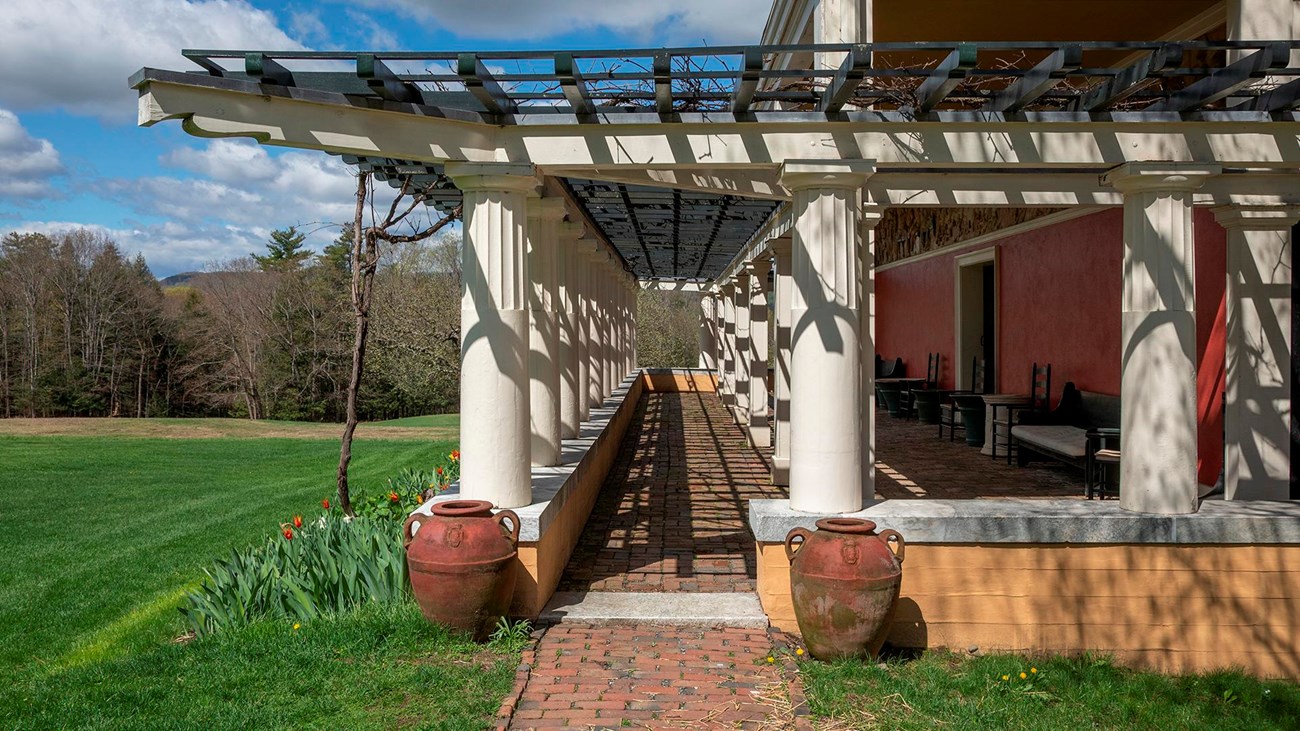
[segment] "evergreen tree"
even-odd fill
[[[264,255],[252,254],[253,258],[263,271],[280,270],[297,270],[306,259],[311,256],[311,252],[303,247],[306,235],[298,232],[293,225],[285,229],[273,230],[267,246],[268,253]]]
[[[351,268],[352,251],[354,243],[354,226],[350,223],[344,225],[338,237],[324,248],[318,258],[319,262],[327,267],[331,272],[335,272],[350,276]]]

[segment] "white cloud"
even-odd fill
[[[155,276],[164,277],[178,272],[200,270],[211,263],[247,255],[251,251],[260,249],[269,235],[269,230],[217,226],[203,227],[181,226],[169,223],[128,228],[118,228],[68,221],[28,221],[4,229],[13,231],[53,234],[77,228],[87,228],[103,234],[113,239],[123,251],[132,256],[142,253]]]
[[[0,198],[33,198],[54,193],[50,179],[63,175],[65,171],[58,152],[50,141],[33,137],[23,126],[17,115],[0,107]]]
[[[182,48],[293,49],[302,47],[279,28],[274,15],[238,0],[8,0],[0,19],[0,104],[19,110],[59,108],[115,122],[132,121],[136,94],[126,86],[129,75],[144,66],[185,69],[191,65],[178,54]]]
[[[713,44],[758,43],[771,6],[771,0],[552,0],[543,3],[532,0],[363,0],[363,4],[376,8],[393,9],[418,20],[438,26],[461,36],[500,39],[537,39],[577,30],[605,29],[624,34],[648,37],[658,30],[669,43],[696,44],[703,39]]]

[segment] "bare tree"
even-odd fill
[[[398,195],[394,198],[382,220],[375,220],[372,212],[372,225],[364,227],[364,215],[368,203],[373,206],[371,172],[358,172],[357,177],[356,204],[352,229],[354,235],[351,256],[351,299],[355,323],[352,364],[346,399],[346,422],[341,441],[340,457],[337,474],[337,488],[340,508],[348,515],[353,515],[349,492],[348,477],[352,443],[358,421],[357,401],[362,379],[374,286],[374,277],[379,264],[381,241],[390,244],[407,244],[428,239],[460,216],[460,208],[422,227],[416,225],[411,216],[427,200],[425,189],[413,191],[410,177],[404,178]],[[395,233],[396,228],[404,227],[411,232],[403,234]]]

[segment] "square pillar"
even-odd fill
[[[585,419],[581,406],[579,386],[581,382],[580,365],[580,294],[578,286],[579,258],[576,249],[578,242],[584,231],[584,226],[576,223],[562,223],[558,225],[557,269],[560,273],[557,285],[559,325],[560,407],[561,435],[564,440],[579,437],[581,422]]]
[[[730,410],[735,406],[735,375],[734,338],[735,334],[734,281],[721,284],[719,295],[722,306],[723,323],[721,333],[722,350],[720,364],[719,392],[723,403]]]
[[[529,322],[526,196],[536,190],[538,183],[532,165],[479,163],[448,163],[446,173],[464,193],[463,214],[461,368],[461,493],[464,498],[486,500],[501,508],[523,507],[531,504],[530,391],[528,362]]]
[[[791,269],[791,241],[789,237],[780,237],[771,243],[775,263],[776,333],[774,428],[772,480],[775,485],[789,485],[790,443],[790,389],[791,303],[793,284]]]
[[[698,334],[699,342],[699,351],[698,368],[715,372],[717,363],[716,357],[717,343],[717,321],[715,317],[716,305],[716,299],[712,294],[704,293],[700,300],[700,308]]]
[[[590,263],[586,254],[592,245],[589,239],[575,240],[571,255],[574,261],[576,290],[575,311],[577,371],[576,397],[579,411],[580,422],[589,421],[591,402],[589,396],[590,366],[590,336],[592,312],[590,289],[591,282]]]
[[[864,502],[875,500],[875,421],[876,417],[875,386],[875,343],[874,256],[875,246],[874,231],[884,214],[884,207],[867,201],[861,210],[861,251],[859,264],[861,272],[859,324],[861,346],[859,415],[862,440],[862,494]]]
[[[1292,227],[1300,221],[1300,208],[1285,206],[1228,206],[1214,209],[1217,220],[1227,231],[1227,326],[1225,372],[1225,498],[1231,500],[1289,500],[1291,489],[1291,385],[1292,310],[1291,295]]]
[[[1121,507],[1132,511],[1165,514],[1190,514],[1198,509],[1195,290],[1195,267],[1192,209],[1193,192],[1219,171],[1218,167],[1167,163],[1129,163],[1107,172],[1102,182],[1112,185],[1124,195],[1121,396]]]
[[[603,273],[601,263],[604,257],[598,242],[582,246],[587,263],[586,287],[587,335],[587,378],[584,385],[589,414],[591,408],[598,408],[603,404],[604,396],[602,392],[603,374],[603,338],[604,314],[601,299]]]
[[[558,198],[530,199],[528,214],[528,254],[530,322],[529,352],[531,453],[532,465],[553,466],[560,463],[561,445],[560,383],[561,379],[556,254],[558,246],[558,223],[565,214],[564,200]]]
[[[748,353],[749,365],[748,394],[749,410],[747,426],[750,444],[755,447],[766,448],[771,446],[771,431],[768,418],[769,400],[769,391],[766,378],[768,369],[768,313],[767,284],[771,265],[769,260],[756,260],[749,263],[746,268],[749,275],[749,344]]]
[[[751,314],[750,307],[751,275],[743,270],[737,276],[732,296],[735,321],[734,350],[734,396],[733,417],[742,428],[747,429],[750,417],[750,391],[752,366],[750,320]]]
[[[861,385],[860,358],[859,273],[861,189],[875,169],[873,162],[861,160],[834,161],[786,161],[781,170],[781,184],[792,192],[793,237],[792,242],[793,295],[792,299],[790,500],[793,510],[826,514],[853,512],[862,509],[862,443],[859,393]]]

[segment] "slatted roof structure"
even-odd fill
[[[1026,121],[1041,124],[1113,121],[1293,120],[1300,105],[1300,69],[1290,63],[1298,42],[1185,42],[1007,43],[899,43],[463,53],[184,51],[201,71],[181,72],[145,69],[132,78],[133,87],[163,81],[496,126],[838,122],[873,123]],[[642,279],[708,280],[718,276],[761,230],[780,204],[775,201],[571,177],[560,179],[632,271]],[[447,211],[459,204],[460,195],[435,162],[345,155],[344,159],[397,186],[405,175],[435,191],[427,202]],[[778,54],[808,52],[844,58],[838,69],[774,69],[769,61]]]

